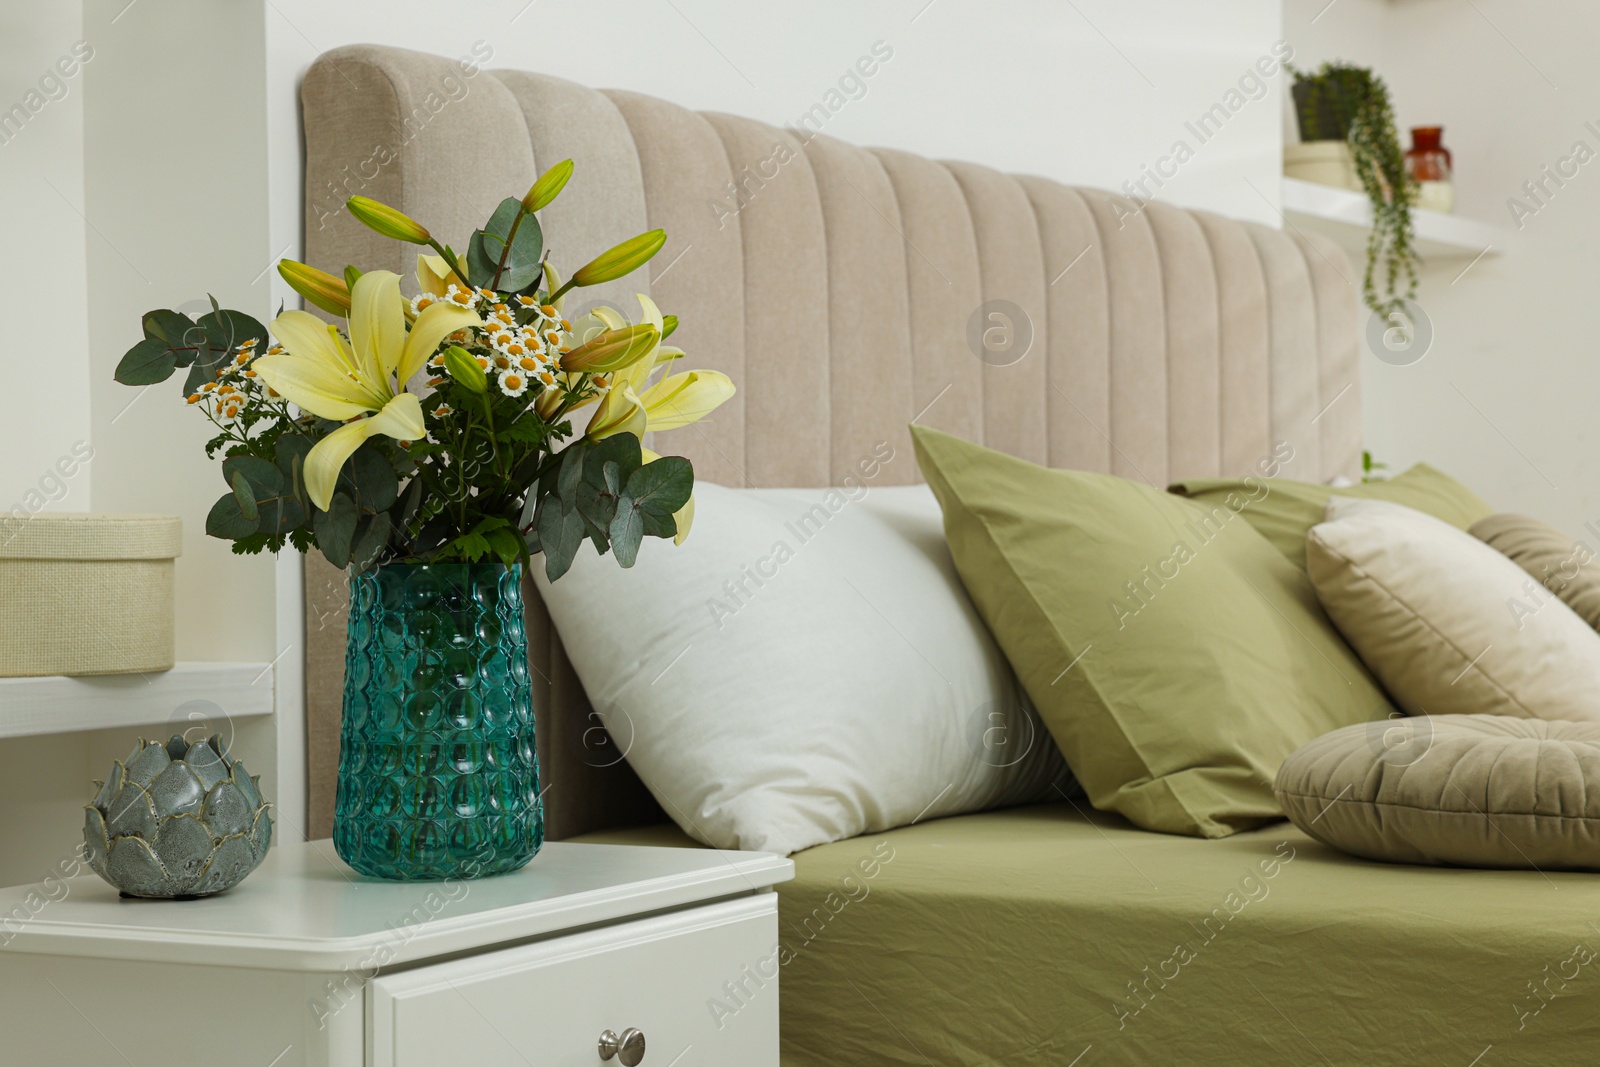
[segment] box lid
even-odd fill
[[[182,547],[182,521],[176,516],[120,514],[57,513],[45,512],[24,516],[13,513],[0,516],[0,558],[25,559],[102,560],[127,559],[170,559],[180,555]]]

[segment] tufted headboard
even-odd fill
[[[920,482],[906,426],[914,420],[1049,466],[1109,472],[1162,487],[1176,478],[1251,474],[1279,441],[1294,446],[1284,475],[1317,481],[1360,472],[1356,293],[1349,264],[1333,244],[1208,214],[996,171],[972,162],[939,162],[723,114],[697,112],[632,92],[600,91],[535,73],[481,70],[441,57],[368,45],[329,51],[303,80],[307,261],[336,273],[347,263],[411,273],[415,250],[375,236],[341,210],[348,195],[365,194],[401,209],[459,245],[505,195],[521,195],[539,170],[569,156],[577,163],[573,183],[543,215],[547,247],[569,267],[649,227],[665,227],[670,241],[650,265],[649,293],[683,322],[674,340],[701,366],[728,372],[740,391],[711,421],[673,433],[669,449],[692,459],[698,479],[739,486],[836,485],[885,442],[894,453],[877,478],[883,485]],[[553,838],[663,817],[600,728],[530,583],[529,629],[548,829]],[[307,705],[311,835],[326,836],[331,826],[344,655],[344,578],[316,555],[307,558]],[[585,294],[629,310],[646,281],[638,275]],[[1001,356],[978,357],[982,329],[1018,330]]]

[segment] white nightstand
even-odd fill
[[[609,1063],[776,1067],[778,1060],[777,908],[772,886],[793,876],[792,862],[764,853],[552,843],[516,874],[469,882],[389,883],[361,878],[336,859],[329,841],[276,846],[262,867],[231,892],[191,902],[125,900],[89,871],[70,880],[0,890],[0,1060],[21,1067],[59,1063],[200,1065],[222,1063],[271,1067],[601,1067],[601,1035],[608,1031],[634,1045]],[[634,1061],[638,1039],[629,1029],[642,1032],[646,1054]]]

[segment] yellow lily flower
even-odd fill
[[[304,311],[285,311],[272,322],[272,332],[287,352],[257,358],[252,366],[269,386],[305,411],[329,420],[351,420],[322,439],[306,457],[304,472],[308,492],[315,506],[327,511],[343,465],[368,437],[379,433],[401,440],[418,440],[425,435],[420,399],[404,387],[450,333],[482,322],[471,310],[442,302],[426,308],[407,332],[398,275],[384,270],[362,275],[352,287],[348,342],[336,328]]]
[[[646,432],[663,431],[678,428],[700,420],[735,394],[735,388],[728,376],[716,371],[691,371],[670,375],[646,389],[644,384],[655,367],[683,357],[683,350],[657,345],[637,361],[615,373],[610,391],[602,398],[585,434],[594,441],[625,431],[641,436]],[[646,323],[661,327],[662,315],[650,297],[638,294]],[[611,329],[612,317],[621,322],[615,310],[602,307],[592,313]]]

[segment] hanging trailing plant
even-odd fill
[[[1382,318],[1400,309],[1404,300],[1415,298],[1419,257],[1415,249],[1415,230],[1411,212],[1418,190],[1406,171],[1388,89],[1383,79],[1368,69],[1342,63],[1325,63],[1313,72],[1286,65],[1295,78],[1293,93],[1302,141],[1344,140],[1349,146],[1358,178],[1372,205],[1373,225],[1369,235],[1363,293],[1367,305]],[[1381,271],[1383,285],[1381,291],[1376,280]]]

